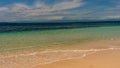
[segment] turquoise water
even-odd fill
[[[4,33],[0,33],[0,49],[1,53],[3,51],[18,50],[25,49],[40,48],[44,48],[57,46],[61,46],[65,44],[70,44],[78,42],[80,43],[81,42],[91,41],[98,40],[109,39],[114,38],[118,38],[119,40],[120,36],[120,26],[116,26],[112,27],[99,27],[87,28],[83,28],[69,29],[65,29],[53,30],[37,31],[30,31],[18,32]]]

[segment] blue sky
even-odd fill
[[[47,21],[66,20],[88,21],[101,20],[119,20],[120,18],[120,0],[1,0],[0,3],[0,20],[1,22],[5,21],[9,22],[16,21]]]

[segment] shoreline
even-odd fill
[[[119,54],[120,50],[108,50],[106,51],[102,51],[91,54],[86,56],[82,58],[77,58],[62,60],[58,61],[48,64],[43,65],[39,65],[33,68],[115,68],[113,67],[117,68],[120,68],[119,62],[120,64],[120,57],[119,59],[120,55],[120,52]]]
[[[120,50],[119,42],[120,40],[118,39],[110,39],[108,40],[94,41],[87,43],[81,44],[79,43],[73,44],[70,46],[58,47],[57,49],[56,47],[52,49],[47,49],[42,51],[34,50],[29,51],[31,52],[26,52],[16,53],[11,55],[9,54],[6,56],[4,56],[4,55],[0,57],[0,66],[1,66],[0,68],[33,68],[37,66],[39,67],[40,64],[40,66],[42,65],[51,64],[56,62],[63,61],[69,59],[81,58],[86,57],[92,54],[103,51],[109,51]],[[7,67],[8,66],[10,67]]]
[[[115,40],[108,39],[106,40],[98,40],[94,41],[82,42],[83,43],[79,42],[81,43],[78,42],[70,44],[68,44],[70,43],[59,46],[55,46],[54,44],[54,47],[40,48],[34,48],[30,49],[32,48],[28,49],[17,49],[19,50],[16,49],[15,48],[12,50],[7,50],[9,51],[4,50],[6,51],[1,51],[0,54],[1,52],[0,56],[16,55],[21,54],[27,54],[35,52],[51,51],[54,50],[80,50],[95,49],[99,49],[108,48],[112,45],[109,44],[113,43],[113,45],[115,45],[119,43],[119,39],[113,39]],[[16,50],[14,52],[14,49]]]
[[[120,47],[119,49],[115,48],[116,49],[112,48],[107,48],[109,49],[97,49],[91,50],[93,49],[87,50],[68,50],[54,51],[45,51],[41,53],[33,53],[26,55],[22,54],[24,55],[19,56],[15,56],[3,58],[0,58],[1,59],[0,64],[0,66],[3,66],[1,67],[0,68],[7,68],[6,65],[10,67],[8,68],[17,68],[15,67],[20,68],[24,67],[29,68],[37,68],[35,67],[41,65],[45,66],[44,65],[46,66],[48,63],[48,65],[54,63],[66,60],[69,59],[67,60],[71,59],[70,60],[79,58],[83,59],[83,58],[93,54],[105,51],[109,51],[120,50]],[[21,67],[19,66],[24,65]],[[16,64],[18,65],[13,65]],[[31,62],[28,62],[29,61]],[[20,63],[22,64],[19,64]]]

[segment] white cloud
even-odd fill
[[[81,7],[84,3],[79,0],[72,0],[74,1],[70,1],[58,3],[51,6],[43,4],[44,3],[39,2],[35,3],[35,8],[34,9],[29,11],[31,13],[27,15],[30,16],[28,15],[32,16],[41,15],[50,14],[54,12],[54,13],[60,11],[74,8]],[[79,2],[78,3],[78,1],[79,1]]]
[[[6,7],[0,7],[0,12],[3,11],[7,11],[9,9]]]
[[[94,1],[90,4],[91,3],[88,4],[89,1],[79,0],[54,0],[58,2],[56,2],[52,4],[48,4],[44,2],[42,1],[44,0],[38,0],[33,3],[34,4],[29,5],[22,3],[16,3],[9,5],[1,7],[0,8],[0,21],[12,21],[29,20],[60,20],[64,19],[69,20],[101,20],[114,19],[119,18],[120,20],[120,0],[112,0],[109,2],[113,3],[115,3],[110,6],[111,5],[98,5],[94,6]],[[82,7],[83,6],[84,8],[80,8],[78,7]],[[87,6],[85,7],[84,6],[85,4]],[[74,8],[78,8],[80,9],[75,9]],[[92,3],[93,3],[93,5],[91,5]],[[74,9],[75,10],[71,10],[73,9]],[[90,5],[90,7],[88,6]]]
[[[44,16],[42,17],[35,17],[33,18],[31,17],[32,20],[45,20],[43,21],[50,20],[61,20],[65,17],[63,16]]]
[[[64,2],[54,5],[55,6],[51,9],[54,11],[56,11],[63,10],[70,9],[82,6],[84,3],[82,2],[78,2],[78,0],[74,0],[69,2]],[[81,0],[79,0],[79,1],[80,1]]]
[[[24,10],[32,9],[30,7],[24,4],[17,3],[15,4],[14,5],[10,7],[13,12],[26,11]]]
[[[64,0],[61,2],[59,2],[50,6],[50,5],[40,2],[36,1],[38,2],[36,2],[32,5],[28,5],[20,3],[16,3],[12,5],[4,7],[0,7],[0,13],[2,13],[3,15],[0,15],[0,20],[2,17],[3,16],[5,17],[6,14],[10,14],[11,16],[12,17],[17,19],[15,20],[19,19],[17,20],[24,19],[28,20],[30,17],[30,20],[33,16],[34,18],[32,19],[39,18],[41,21],[41,19],[46,20],[44,19],[49,20],[55,20],[53,19],[58,20],[56,19],[60,20],[58,19],[63,19],[64,16],[60,15],[57,16],[57,13],[61,13],[61,14],[63,13],[64,15],[65,10],[71,9],[75,8],[80,7],[85,4],[81,1],[83,0],[70,0],[66,1]],[[8,11],[5,13],[3,14],[2,12],[3,11]],[[6,19],[8,19],[7,17]],[[45,17],[42,17],[43,16]]]
[[[104,19],[120,19],[120,15],[116,15],[118,16],[106,16],[102,18]]]

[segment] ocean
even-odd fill
[[[65,29],[80,28],[84,28],[93,27],[97,27],[112,26],[119,26],[120,25],[120,21],[101,21],[103,22],[99,21],[101,22],[51,22],[47,23],[49,22],[43,23],[34,23],[36,22],[30,23],[23,23],[25,22],[17,23],[18,22],[8,23],[4,22],[2,23],[1,21],[0,26],[0,33],[1,33],[4,32],[2,33],[7,32],[13,32],[28,31],[43,30],[50,30],[61,29]]]
[[[33,49],[37,48],[40,49],[45,48],[45,49],[49,47],[51,48],[54,47],[59,46],[57,47],[64,46],[64,44],[71,44],[79,42],[80,43],[88,41],[100,40],[105,39],[115,39],[120,37],[120,28],[119,24],[118,26],[110,26],[94,27],[90,27],[74,28],[69,28],[63,27],[57,28],[58,26],[56,27],[52,25],[52,28],[49,24],[50,27],[49,28],[45,26],[44,26],[45,28],[44,29],[42,25],[42,29],[39,25],[34,24],[36,25],[23,25],[23,23],[21,27],[21,25],[8,24],[10,25],[6,24],[8,25],[1,25],[0,30],[0,52],[7,51],[16,50]]]
[[[110,24],[105,25],[106,23],[103,25],[98,24],[100,25],[94,23],[94,25],[89,25],[81,24],[83,25],[73,24],[75,25],[68,24],[64,26],[63,25],[65,24],[60,25],[56,24],[49,24],[51,25],[46,24],[45,23],[43,27],[41,24],[2,24],[0,28],[0,68],[23,68],[36,68],[36,66],[47,64],[48,64],[59,61],[64,60],[80,58],[81,59],[90,55],[100,52],[107,51],[107,52],[110,51],[109,53],[114,52],[111,54],[115,55],[119,54],[120,46],[119,47],[120,31],[120,27],[118,24],[114,25]],[[117,51],[115,50],[119,51],[117,53],[112,51]],[[103,54],[99,54],[102,56],[103,56]]]

